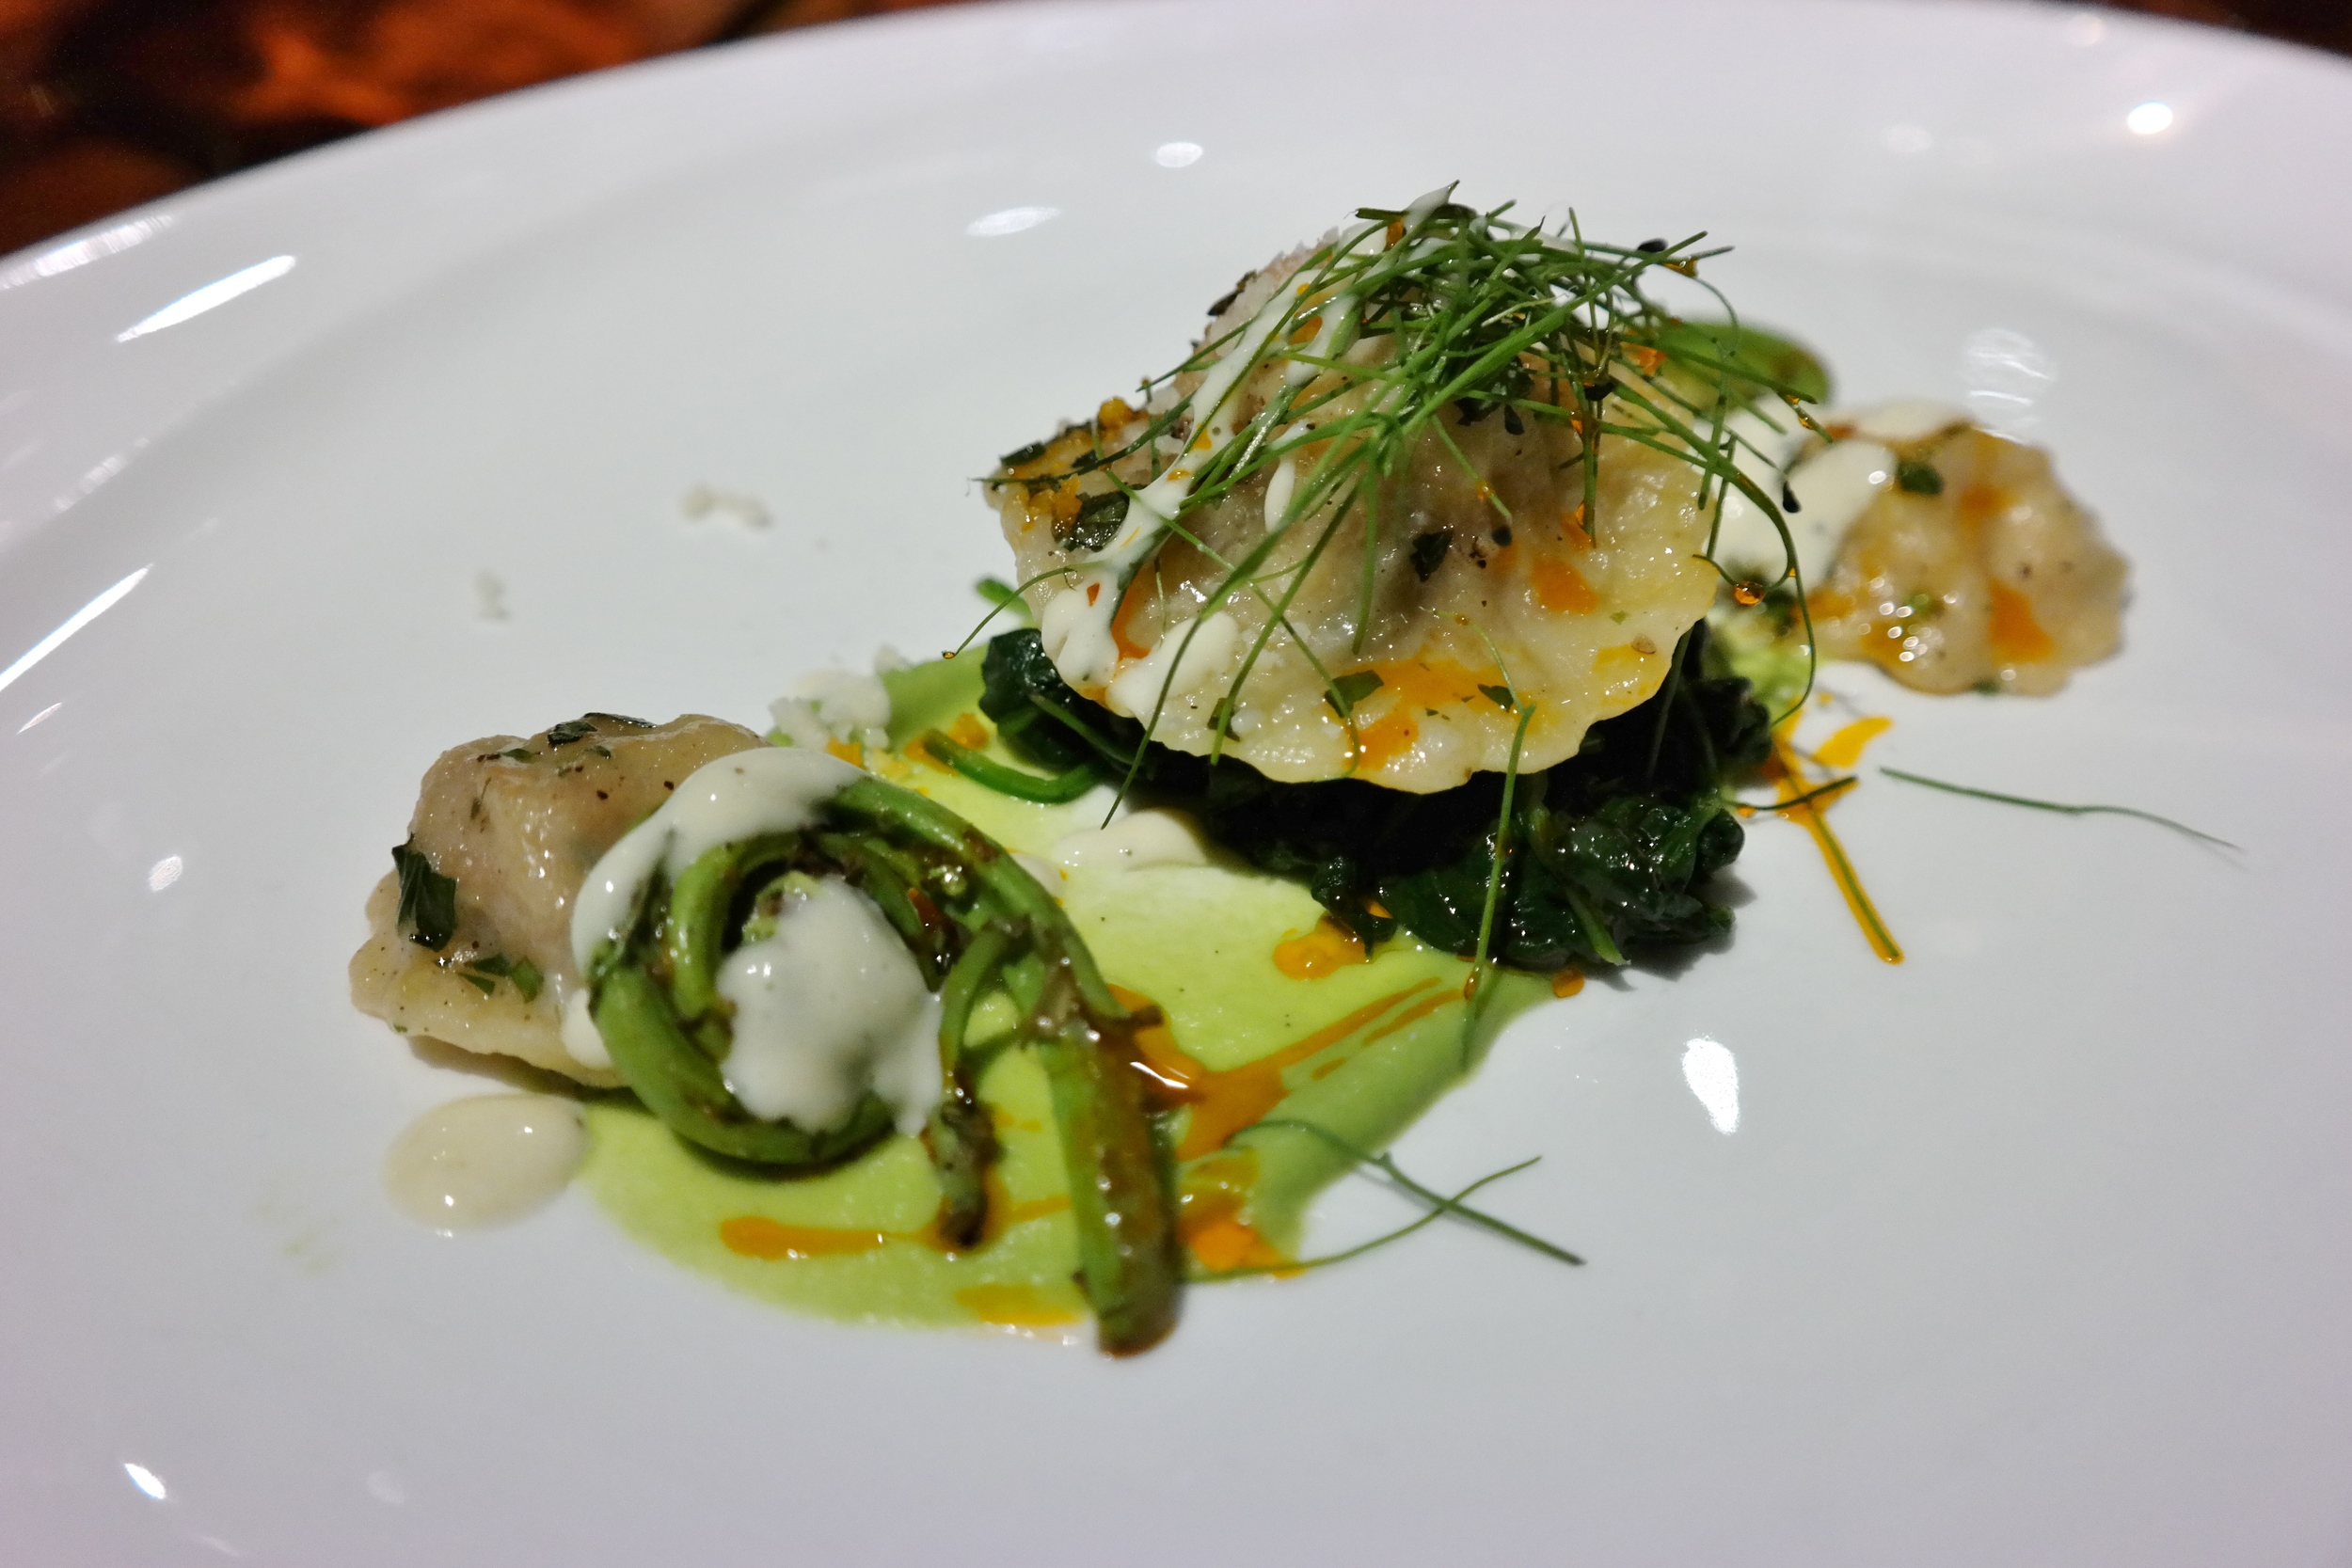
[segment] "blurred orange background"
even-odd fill
[[[0,254],[228,172],[387,123],[527,86],[659,55],[768,33],[960,0],[0,0]],[[2120,0],[2114,7],[2263,33],[2352,54],[2352,2],[2329,0]]]

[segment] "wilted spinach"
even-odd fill
[[[1577,756],[1519,780],[1492,950],[1514,967],[1546,973],[1574,961],[1623,962],[1629,949],[1702,942],[1728,928],[1731,912],[1703,896],[1707,879],[1739,856],[1745,835],[1722,795],[1725,784],[1761,764],[1769,750],[1769,716],[1713,651],[1703,622],[1685,637],[1667,682],[1646,704],[1591,727]],[[1153,742],[1147,745],[1136,785],[1146,798],[1193,812],[1211,837],[1263,869],[1300,880],[1332,915],[1371,943],[1402,927],[1428,943],[1469,957],[1475,950],[1502,794],[1500,775],[1483,773],[1453,790],[1417,796],[1350,779],[1283,784],[1230,757],[1215,765]],[[983,708],[1013,752],[1046,768],[1105,761],[1124,770],[1142,738],[1141,726],[1082,698],[1061,680],[1033,629],[997,637],[985,656]]]

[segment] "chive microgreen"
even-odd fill
[[[1284,1263],[1250,1265],[1200,1273],[1193,1277],[1208,1282],[1270,1274],[1284,1275],[1327,1266],[1353,1259],[1410,1235],[1442,1217],[1453,1216],[1564,1264],[1581,1267],[1584,1261],[1580,1256],[1470,1206],[1462,1201],[1485,1187],[1533,1166],[1540,1157],[1534,1157],[1487,1174],[1448,1196],[1408,1177],[1389,1154],[1369,1152],[1316,1123],[1295,1118],[1268,1118],[1244,1130],[1240,1136],[1264,1130],[1288,1130],[1309,1133],[1355,1163],[1378,1170],[1394,1187],[1427,1206],[1427,1212],[1409,1223],[1388,1233],[1333,1254]]]
[[[1694,277],[1704,235],[1626,247],[1586,240],[1573,219],[1554,230],[1510,221],[1508,204],[1483,214],[1451,200],[1451,186],[1401,210],[1359,208],[1357,222],[1316,249],[1249,322],[1218,321],[1192,356],[1141,387],[1151,416],[1120,448],[1088,452],[1088,470],[1140,455],[1151,466],[1150,483],[1175,477],[1182,498],[1137,531],[1131,509],[1066,569],[1090,567],[1109,575],[1104,592],[1120,592],[1193,514],[1285,462],[1295,462],[1290,502],[1248,552],[1229,563],[1196,611],[1196,626],[1238,593],[1265,599],[1261,575],[1294,527],[1315,532],[1228,682],[1217,711],[1239,712],[1241,691],[1323,551],[1360,508],[1366,566],[1354,622],[1359,653],[1373,625],[1380,490],[1407,470],[1427,437],[1454,446],[1448,422],[1503,409],[1513,429],[1531,419],[1565,426],[1579,440],[1585,517],[1597,528],[1602,437],[1615,436],[1687,462],[1715,494],[1742,493],[1783,537],[1786,582],[1799,579],[1782,497],[1768,496],[1740,464],[1754,450],[1725,416],[1754,397],[1794,400],[1819,392],[1806,357],[1729,359],[1724,344],[1744,334],[1735,321],[1713,337],[1673,316],[1643,289],[1646,274],[1662,267]],[[1181,439],[1209,429],[1262,369],[1280,360],[1292,367],[1220,440]],[[1442,531],[1416,536],[1409,556],[1423,581],[1438,568],[1450,542]],[[1173,381],[1247,352],[1240,373],[1212,374],[1199,390],[1173,397]],[[1087,502],[1065,547],[1098,535],[1084,524]],[[1222,753],[1223,727],[1211,736],[1211,760]],[[1038,456],[1026,449],[1007,458],[1009,467]],[[1046,483],[1065,483],[1082,470],[1074,465]]]
[[[2135,808],[2104,804],[2071,804],[2055,802],[1954,784],[1883,766],[1879,770],[1889,777],[1941,791],[2026,808],[2073,816],[2100,815],[2124,816],[2153,823],[2203,843],[2241,852],[2241,845],[2198,830],[2173,819]]]
[[[975,591],[997,611],[1010,614],[1025,625],[1033,622],[1033,616],[1025,600],[1011,585],[993,577],[984,577],[975,583]]]
[[[926,732],[919,739],[923,750],[944,766],[983,786],[1012,798],[1048,804],[1067,803],[1089,792],[1102,777],[1094,767],[1082,763],[1054,776],[1040,776],[1005,765],[959,743],[936,729]]]

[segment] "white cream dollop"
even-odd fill
[[[843,882],[827,879],[787,899],[773,935],[738,949],[722,963],[716,987],[734,1006],[733,1045],[722,1067],[728,1090],[755,1117],[818,1130],[841,1124],[869,1088],[891,1106],[900,1132],[918,1132],[943,1091],[938,1044],[939,1005],[900,938],[870,900]]]
[[[1799,505],[1785,516],[1806,585],[1827,579],[1846,531],[1895,480],[1899,459],[1888,444],[1918,440],[1969,421],[1967,414],[1941,403],[1903,398],[1846,414],[1808,409],[1819,423],[1843,426],[1851,433],[1788,467],[1788,461],[1803,447],[1806,432],[1785,409],[1746,409],[1732,417],[1729,426],[1757,451],[1741,450],[1739,466],[1770,493],[1784,481]],[[1776,576],[1785,558],[1780,537],[1763,512],[1736,491],[1726,498],[1714,557],[1730,570],[1764,572],[1768,581]]]
[[[897,932],[870,901],[840,880],[823,879],[787,896],[773,933],[725,957],[719,969],[717,990],[735,1007],[730,1052],[722,1066],[727,1087],[753,1116],[819,1131],[841,1124],[869,1088],[889,1105],[901,1131],[919,1131],[941,1093],[937,1002]],[[692,773],[663,806],[607,852],[589,875],[574,914],[571,940],[583,974],[598,945],[619,939],[647,879],[659,868],[674,879],[707,849],[740,839],[806,828],[824,802],[864,774],[827,753],[798,748],[764,748],[722,757]],[[567,1004],[565,1047],[578,1055],[604,1045],[573,1039]]]
[[[764,747],[720,757],[691,773],[654,814],[616,843],[591,869],[574,907],[570,932],[575,963],[585,975],[598,945],[620,939],[643,886],[658,867],[674,879],[706,851],[720,845],[762,834],[796,831],[813,822],[818,808],[864,773],[820,750]]]
[[[1827,578],[1847,530],[1893,482],[1899,462],[1894,451],[1870,439],[1851,437],[1836,443],[1798,464],[1788,475],[1788,485],[1798,500],[1800,509],[1788,519],[1807,586]]]
[[[386,1195],[402,1212],[441,1233],[504,1223],[539,1209],[564,1190],[586,1154],[587,1135],[580,1107],[568,1101],[534,1094],[504,1094],[463,1099],[427,1110],[398,1136],[387,1153],[384,1170]]]

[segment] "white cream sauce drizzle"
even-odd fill
[[[1846,531],[1893,481],[1898,460],[1887,447],[1867,439],[1851,437],[1831,446],[1796,466],[1788,475],[1788,486],[1802,509],[1788,519],[1797,545],[1800,564],[1808,584],[1825,579]]]
[[[543,1207],[564,1190],[586,1155],[587,1134],[580,1107],[571,1101],[543,1095],[505,1094],[460,1099],[424,1112],[394,1140],[386,1156],[382,1177],[388,1197],[404,1215],[444,1234],[512,1221]]]
[[[1115,712],[1149,722],[1162,701],[1184,702],[1226,670],[1240,643],[1240,627],[1232,616],[1219,610],[1199,623],[1197,632],[1190,621],[1168,627],[1156,647],[1146,657],[1125,660],[1105,693],[1105,705]]]
[[[1202,385],[1185,400],[1195,419],[1188,445],[1158,477],[1132,494],[1120,531],[1106,546],[1063,578],[1066,585],[1039,617],[1042,646],[1063,678],[1080,689],[1110,684],[1120,673],[1120,658],[1113,628],[1123,583],[1150,554],[1191,491],[1200,470],[1242,433],[1234,392],[1307,285],[1278,289],[1205,373]],[[1344,291],[1317,306],[1320,327],[1305,352],[1312,357],[1327,357],[1358,302]],[[1298,387],[1318,373],[1316,367],[1293,360],[1284,373],[1287,384]],[[1269,528],[1279,515],[1269,509]],[[1293,483],[1295,469],[1286,461]]]
[[[1786,405],[1744,407],[1726,420],[1726,433],[1741,441],[1734,461],[1740,471],[1769,496],[1778,492],[1787,466],[1808,434],[1802,423]],[[1777,577],[1787,552],[1767,514],[1734,488],[1724,498],[1713,557],[1727,569],[1763,573],[1767,582]],[[1799,516],[1788,517],[1792,538],[1799,533]],[[1804,558],[1804,541],[1799,539],[1800,560]],[[1813,573],[1808,565],[1804,573],[1809,582]]]
[[[566,1053],[582,1065],[596,1068],[611,1068],[612,1059],[594,1020],[588,990],[583,987],[572,991],[564,1000],[560,1029],[560,1040]]]
[[[1846,416],[1808,410],[1820,424],[1844,426],[1853,433],[1788,468],[1787,464],[1804,445],[1807,432],[1784,408],[1743,409],[1726,424],[1760,451],[1740,452],[1740,467],[1769,494],[1784,481],[1800,504],[1786,519],[1805,583],[1822,581],[1832,569],[1845,532],[1895,480],[1898,458],[1884,442],[1915,440],[1967,421],[1967,416],[1944,404],[1915,399],[1895,401]],[[1735,491],[1725,501],[1714,557],[1729,570],[1764,570],[1768,581],[1777,575],[1784,554],[1779,536],[1763,512]]]
[[[813,822],[818,807],[864,774],[859,769],[825,752],[796,748],[762,747],[716,759],[690,775],[663,805],[607,851],[588,875],[573,911],[571,936],[575,963],[584,975],[598,945],[620,938],[642,887],[658,867],[674,879],[706,851],[717,846],[762,834],[795,831]]]
[[[723,961],[716,986],[734,1007],[734,1044],[722,1068],[727,1087],[753,1116],[817,1130],[840,1125],[869,1087],[892,1107],[900,1132],[918,1133],[943,1091],[938,1042],[940,1007],[899,936],[870,900],[840,880],[825,879],[786,902],[773,935],[740,947]]]
[[[899,939],[870,903],[845,884],[822,880],[815,891],[787,902],[774,934],[732,953],[722,965],[718,990],[736,1006],[732,1046],[723,1069],[730,1088],[752,1114],[817,1131],[841,1123],[868,1087],[889,1102],[901,1127],[919,1129],[940,1092],[935,1003]],[[806,828],[823,803],[864,774],[828,753],[798,748],[761,748],[716,759],[691,775],[655,814],[617,843],[590,872],[574,911],[571,933],[576,962],[585,974],[598,946],[620,938],[647,879],[659,869],[674,880],[707,849],[741,839]],[[573,1039],[567,1026],[565,1047],[577,1056],[602,1047]]]

